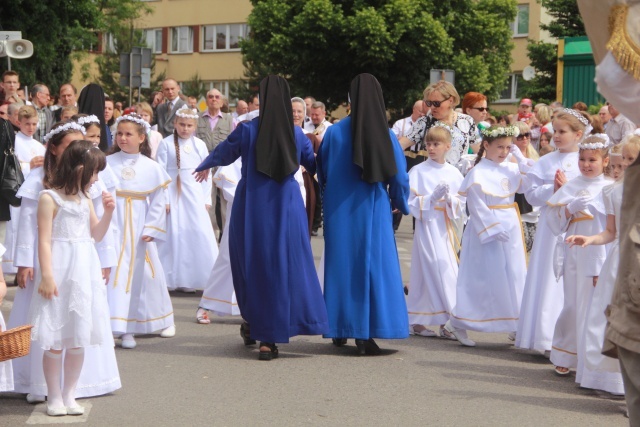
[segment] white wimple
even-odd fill
[[[86,134],[84,127],[75,122],[70,122],[63,125],[52,130],[44,136],[43,141],[44,143],[48,143],[51,138],[57,134],[71,129],[76,130],[84,135]]]

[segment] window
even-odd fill
[[[171,53],[189,53],[193,52],[193,28],[186,26],[181,27],[173,27],[171,30]]]
[[[202,31],[203,35],[203,51],[234,51],[240,49],[239,41],[248,36],[249,28],[246,24],[226,24],[222,25],[216,25],[204,26]]]
[[[500,95],[500,99],[495,102],[499,103],[509,103],[518,102],[521,97],[521,84],[523,80],[522,74],[514,74],[516,73],[508,75],[507,80],[507,84],[506,88],[502,91]]]
[[[149,47],[152,51],[152,53],[162,53],[162,29],[144,29],[144,39],[147,47]]]
[[[106,33],[104,37],[104,46],[103,51],[109,53],[115,53],[116,51],[117,40],[113,34],[111,33]]]
[[[528,35],[529,23],[529,5],[517,5],[517,15],[515,20],[512,24],[513,37],[524,37]]]

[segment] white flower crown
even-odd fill
[[[191,109],[187,106],[185,106],[177,110],[175,114],[177,117],[191,119],[196,119],[196,121],[199,117],[198,112],[196,109]]]
[[[517,137],[520,133],[519,127],[514,126],[500,126],[496,127],[492,127],[487,129],[481,129],[481,134],[486,137],[496,138],[501,137]]]
[[[90,115],[85,117],[80,117],[77,121],[78,124],[83,125],[88,125],[93,123],[97,124],[101,124],[97,116],[93,115]]]
[[[431,127],[433,128],[440,127],[445,129],[451,133],[453,133],[453,128],[444,122],[440,121],[438,121]]]
[[[561,111],[568,114],[569,114],[577,118],[583,125],[588,126],[589,122],[586,117],[585,117],[574,109],[565,108]]]
[[[577,145],[580,150],[590,150],[605,149],[610,147],[611,143],[610,138],[605,134],[599,133],[601,134],[597,134],[589,135],[585,140],[595,139],[599,139],[603,141],[591,142],[582,142]]]
[[[145,121],[142,117],[135,113],[131,113],[129,114],[123,115],[117,118],[115,123],[117,128],[118,124],[123,121],[127,121],[135,123],[140,125],[144,127],[145,131],[145,135],[149,133],[151,128],[148,122]]]
[[[84,127],[75,122],[70,122],[63,125],[52,130],[43,137],[43,142],[48,143],[51,138],[57,134],[69,130],[75,130],[85,135],[86,133]]]

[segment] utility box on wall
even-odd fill
[[[596,105],[604,102],[603,98],[597,91],[597,87],[594,81],[595,73],[595,64],[590,43],[587,36],[566,38],[559,41],[558,50],[558,87],[557,95],[564,105],[570,107],[576,102],[581,101],[589,105]]]

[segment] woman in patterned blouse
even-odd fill
[[[428,86],[424,91],[424,104],[430,108],[430,112],[416,121],[407,137],[401,137],[399,141],[404,149],[418,143],[420,150],[424,151],[424,139],[427,132],[437,121],[443,122],[452,128],[452,141],[451,148],[446,155],[446,161],[454,166],[458,166],[461,156],[468,153],[469,146],[477,143],[477,128],[472,117],[468,115],[455,112],[454,108],[460,103],[460,97],[456,89],[450,82],[440,81]]]

